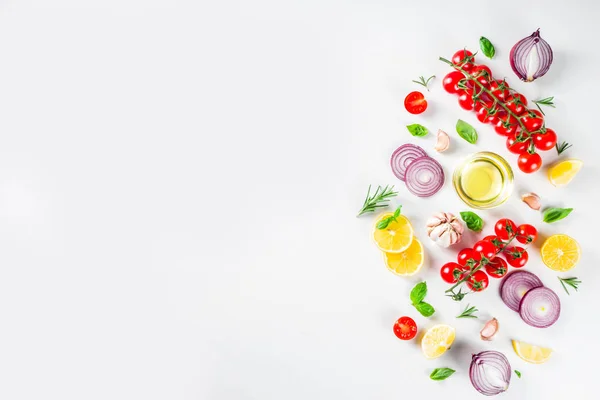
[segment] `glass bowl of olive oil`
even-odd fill
[[[453,185],[459,197],[468,205],[473,208],[480,209],[487,209],[496,207],[504,203],[512,193],[514,176],[511,168],[504,158],[492,152],[478,152],[467,157],[455,170],[453,176]]]

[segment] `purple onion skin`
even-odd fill
[[[548,71],[553,61],[553,51],[547,42],[540,37],[539,27],[533,34],[521,40],[514,45],[510,53],[510,61],[511,67],[517,76],[524,82],[530,82],[546,74]],[[542,51],[537,51],[540,58],[545,57],[544,65],[530,78],[526,75],[524,63],[528,52],[536,45],[538,45],[538,50],[544,50]]]

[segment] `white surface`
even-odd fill
[[[0,399],[392,399],[481,398],[467,381],[470,353],[499,348],[523,374],[502,398],[595,399],[600,248],[597,241],[598,144],[598,1],[509,1],[490,3],[376,1],[212,2],[152,0],[6,1],[0,2],[0,344]],[[566,154],[583,159],[586,166],[567,189],[554,189],[541,173],[528,177],[516,170],[517,188],[510,204],[482,214],[489,226],[501,215],[537,225],[545,236],[559,231],[572,235],[583,245],[583,259],[573,274],[583,280],[580,292],[567,297],[553,273],[534,256],[528,267],[561,296],[563,311],[558,324],[544,331],[528,327],[500,303],[495,281],[491,289],[468,300],[486,315],[496,315],[502,327],[496,342],[484,343],[477,338],[480,321],[454,319],[462,307],[446,298],[437,271],[456,251],[442,251],[424,238],[423,222],[433,211],[464,211],[448,180],[442,193],[423,201],[409,195],[389,171],[388,156],[402,142],[420,143],[433,155],[434,135],[412,139],[403,126],[415,122],[452,133],[452,152],[436,156],[449,176],[458,159],[477,150],[495,150],[517,166],[499,137],[457,106],[455,98],[442,92],[441,79],[450,69],[436,59],[465,46],[476,49],[481,34],[497,45],[497,59],[485,63],[529,98],[556,95],[557,110],[548,110],[547,124],[575,146]],[[369,235],[374,217],[354,218],[369,184],[395,183],[402,193],[398,199],[427,248],[427,266],[418,278],[405,280],[388,273]],[[538,27],[555,50],[555,62],[547,75],[533,84],[518,83],[506,60],[511,46]],[[403,343],[393,336],[391,326],[400,315],[414,316],[420,328],[444,321],[457,327],[457,344],[442,359],[426,361],[415,342]],[[537,191],[548,205],[573,207],[577,210],[565,221],[548,227],[518,200],[519,192]],[[408,91],[421,89],[410,80],[429,73],[437,76],[427,97],[431,106],[423,116],[411,117],[401,104]],[[511,337],[550,346],[557,352],[546,365],[526,365],[509,349]],[[431,321],[418,316],[408,303],[408,291],[421,278],[431,286],[427,300],[438,309]],[[459,117],[471,122],[481,134],[477,147],[457,139],[453,127]],[[430,382],[428,372],[444,365],[458,372],[445,382]]]

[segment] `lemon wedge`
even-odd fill
[[[422,350],[426,358],[433,359],[441,356],[448,350],[453,343],[455,338],[455,329],[449,325],[441,324],[440,325],[436,325],[426,331],[421,341]]]
[[[512,341],[513,348],[517,355],[524,360],[530,363],[539,364],[546,362],[550,357],[552,353],[552,349],[538,346],[522,342],[515,340]]]
[[[568,159],[563,161],[556,163],[548,169],[548,179],[553,185],[558,187],[566,185],[571,181],[582,167],[584,163],[578,159]]]

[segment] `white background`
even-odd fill
[[[1,0],[0,15],[0,399],[317,399],[482,398],[469,384],[467,372],[471,354],[488,348],[502,350],[524,378],[514,378],[504,398],[597,399],[598,294],[598,115],[600,4],[596,1],[516,1],[464,3],[445,1],[315,1],[53,0]],[[567,297],[554,274],[541,263],[536,249],[528,268],[559,294],[563,307],[559,323],[544,331],[527,326],[500,302],[497,283],[459,305],[444,297],[438,266],[453,259],[459,248],[443,251],[425,238],[424,220],[436,211],[459,212],[468,208],[457,199],[449,179],[458,160],[477,150],[497,151],[516,168],[516,158],[508,154],[501,138],[457,105],[456,98],[443,92],[440,80],[450,69],[436,59],[466,46],[475,50],[482,34],[496,44],[497,56],[486,64],[530,99],[555,95],[557,108],[547,110],[547,124],[574,146],[565,155],[584,159],[585,167],[567,188],[555,189],[541,172],[529,177],[516,169],[516,190],[509,204],[482,214],[486,235],[501,215],[537,225],[543,237],[560,232],[576,237],[583,249],[582,263],[569,274],[584,281],[579,292]],[[404,280],[387,271],[370,237],[374,216],[355,218],[369,184],[396,184],[401,193],[393,205],[400,204],[426,247],[427,264],[417,278]],[[404,142],[418,143],[443,164],[448,179],[443,190],[427,200],[415,199],[392,175],[388,164],[391,151]],[[519,83],[508,64],[510,46],[539,27],[555,51],[555,61],[548,74],[533,84]],[[457,327],[456,345],[440,359],[425,360],[416,341],[400,342],[392,333],[393,322],[401,315],[413,316],[421,329],[443,321]],[[524,191],[537,191],[545,205],[575,207],[570,218],[550,226],[518,200]],[[419,88],[411,79],[436,74],[428,97],[429,109],[421,116],[409,116],[402,106],[406,93]],[[509,348],[513,338],[553,347],[555,354],[546,365],[528,365]],[[434,136],[412,138],[403,126],[416,122],[452,133],[451,151],[440,155],[433,152]],[[428,301],[438,310],[429,321],[409,306],[408,291],[422,278],[429,283]],[[457,138],[453,128],[458,117],[472,123],[481,135],[476,147]],[[484,343],[477,337],[483,318],[497,316],[502,329],[494,343]],[[434,367],[452,367],[458,372],[445,382],[433,382],[427,377]],[[481,320],[454,319],[468,301],[481,309]],[[545,155],[546,166],[557,157],[553,150]],[[464,245],[472,245],[477,237],[466,234]]]

